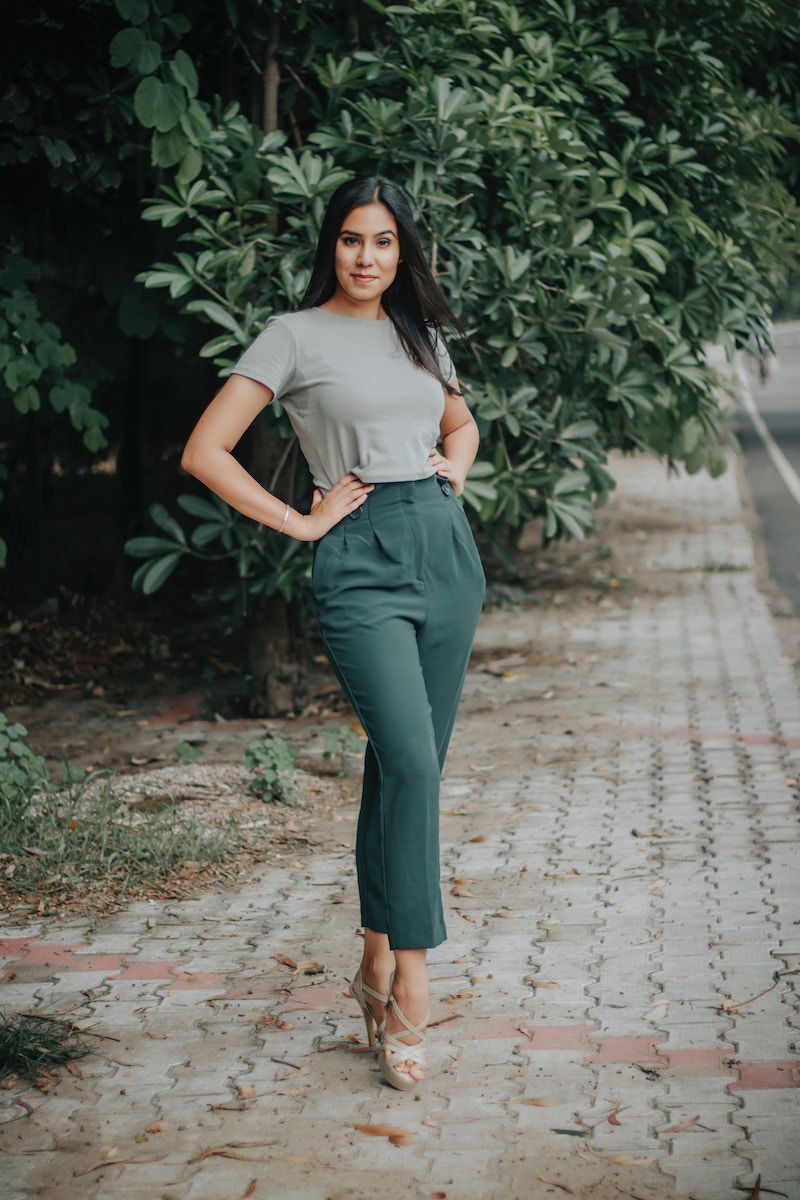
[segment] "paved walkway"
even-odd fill
[[[516,1200],[559,1196],[724,1199],[745,1195],[760,1173],[762,1193],[800,1198],[798,779],[800,772],[800,692],[754,572],[754,550],[740,501],[734,462],[722,478],[672,476],[651,458],[613,456],[615,535],[640,546],[638,567],[595,603],[486,611],[475,649],[523,657],[517,670],[471,670],[443,784],[442,839],[449,940],[429,953],[432,1011],[429,1078],[410,1094],[389,1089],[360,1045],[364,1025],[345,984],[358,958],[356,879],[351,854],[318,854],[255,874],[244,886],[183,903],[140,903],[103,921],[67,920],[0,930],[9,978],[0,988],[0,1004],[8,1011],[70,1011],[110,1038],[49,1093],[5,1091],[0,1164],[8,1200],[32,1197],[145,1200],[346,1200],[440,1197],[456,1200]]]

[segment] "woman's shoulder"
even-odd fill
[[[301,328],[313,318],[314,309],[303,309],[301,310],[281,310],[274,313],[266,318],[266,323],[278,322],[290,328],[295,329]]]
[[[304,310],[282,310],[269,315],[266,319],[262,331],[275,333],[279,331],[288,339],[294,342],[296,346],[301,346],[314,326],[314,310],[306,309]]]

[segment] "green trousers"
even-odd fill
[[[377,483],[359,507],[332,527],[314,546],[311,588],[324,645],[332,666],[368,737],[355,851],[362,926],[387,934],[390,949],[431,948],[447,939],[440,885],[439,809],[440,780],[485,594],[486,577],[466,513],[445,476],[432,475],[422,480]]]

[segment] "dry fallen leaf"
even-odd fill
[[[739,1002],[726,1002],[720,1005],[711,1005],[707,1006],[719,1012],[734,1013],[740,1008],[747,1005],[777,987],[780,981],[780,977],[786,975],[800,974],[800,968],[774,972],[775,982],[755,995],[746,1000]],[[736,1013],[740,1016],[748,1014]]]
[[[451,889],[451,894],[453,895],[471,898],[479,898],[478,895],[470,891],[462,885],[456,884]]]
[[[590,1124],[583,1119],[582,1122],[587,1128],[591,1132],[599,1125],[606,1121],[613,1125],[619,1126],[621,1123],[617,1118],[616,1114],[624,1108],[617,1102],[613,1107],[602,1114],[598,1120]]]
[[[531,980],[529,985],[535,988],[560,988],[560,985],[556,981]]]
[[[571,1194],[574,1194],[573,1189],[562,1183],[543,1176],[538,1176],[539,1180],[548,1185],[557,1187]]]
[[[264,1161],[254,1157],[235,1153],[235,1149],[251,1146],[265,1146],[271,1143],[241,1142],[231,1142],[220,1146],[212,1147],[207,1149],[188,1161],[191,1164],[202,1161],[211,1156],[217,1156],[244,1161]]]
[[[241,1200],[248,1200],[248,1198],[254,1195],[257,1184],[257,1179],[253,1178],[249,1183],[245,1191],[242,1195]]]
[[[699,1113],[692,1118],[686,1121],[658,1131],[659,1133],[673,1133],[682,1132],[695,1127],[707,1131],[712,1131],[716,1132],[717,1128],[705,1126],[699,1122]]]
[[[547,1107],[550,1106],[557,1106],[564,1102],[552,1099],[541,1097],[522,1097],[520,1098],[513,1098],[512,1103],[517,1103],[535,1106]]]
[[[168,1156],[166,1153],[160,1155],[142,1159],[116,1158],[108,1158],[80,1172],[75,1172],[76,1176],[89,1174],[95,1170],[102,1169],[111,1165],[144,1165],[162,1160]]]
[[[392,1144],[399,1146],[413,1144],[416,1140],[410,1130],[381,1123],[372,1124],[362,1123],[348,1123],[350,1127],[372,1136],[386,1136]]]
[[[166,1131],[168,1127],[167,1122],[163,1119],[157,1121],[146,1127],[146,1133],[160,1133]]]

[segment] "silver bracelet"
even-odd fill
[[[278,527],[277,532],[280,534],[283,530],[290,513],[290,505],[287,501],[286,507],[281,525]]]

